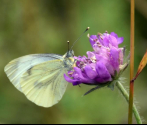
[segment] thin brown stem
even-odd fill
[[[135,15],[134,17],[135,13],[135,1],[133,0],[131,0],[131,29],[130,33],[131,31],[130,36],[130,54],[131,52],[130,61],[130,82],[131,80],[130,85],[130,89],[129,104],[129,109],[128,120],[128,124],[132,124],[132,119],[133,113],[132,115],[133,109],[133,102],[134,88],[134,81],[132,81],[132,80],[134,76],[134,21],[135,17],[134,19]]]

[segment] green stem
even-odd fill
[[[129,94],[128,93],[120,82],[118,81],[116,84],[117,87],[120,91],[128,103],[129,103]],[[142,124],[142,122],[140,116],[136,107],[134,103],[133,106],[133,112],[135,117],[138,124]]]

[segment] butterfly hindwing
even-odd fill
[[[20,82],[22,91],[26,96],[29,100],[40,106],[46,107],[50,107],[60,101],[66,89],[68,82],[63,78],[63,74],[67,72],[67,70],[64,66],[62,61],[58,59],[59,60],[53,60],[42,63],[33,67],[29,70],[24,73],[21,78]]]

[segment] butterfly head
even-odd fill
[[[65,53],[63,57],[66,58],[74,57],[74,51],[72,50],[70,50],[66,53]]]
[[[66,55],[67,58],[72,57],[74,57],[74,51],[73,50],[69,50]]]

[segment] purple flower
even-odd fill
[[[74,85],[78,85],[82,83],[90,85],[102,85],[106,83],[109,83],[115,79],[116,75],[120,73],[121,69],[119,68],[122,67],[123,63],[123,48],[119,48],[118,45],[122,43],[124,39],[122,38],[124,37],[119,37],[113,32],[109,34],[107,32],[103,34],[93,35],[89,36],[89,40],[91,44],[94,51],[92,52],[88,51],[87,53],[87,57],[85,56],[74,57],[76,61],[76,66],[73,70],[68,72],[68,77],[65,73],[64,75],[64,79],[65,77],[66,81],[70,82]]]

